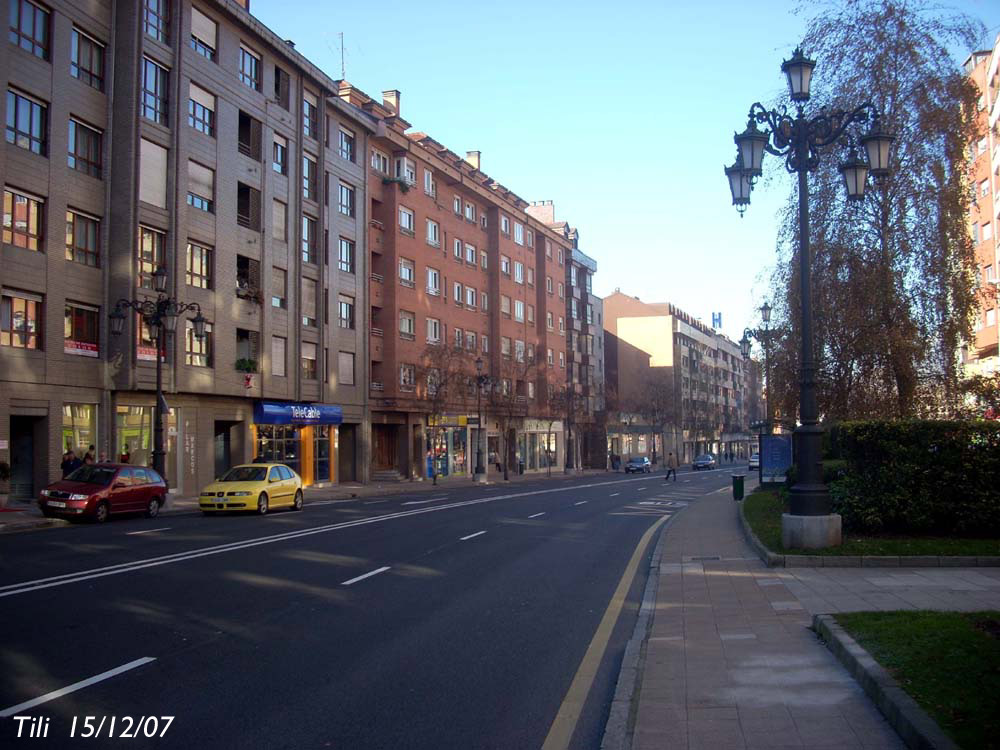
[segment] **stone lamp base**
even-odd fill
[[[782,513],[782,544],[785,549],[817,549],[840,546],[842,542],[842,522],[840,514],[835,514],[816,516],[801,516]]]

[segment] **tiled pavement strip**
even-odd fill
[[[863,610],[925,609],[966,610],[1000,608],[1000,569],[964,569],[766,568],[741,536],[735,504],[728,495],[712,494],[689,505],[665,531],[656,603],[641,682],[632,748],[636,750],[760,748],[903,748],[902,742],[848,673],[809,628],[813,614]],[[696,560],[718,556],[721,560]]]

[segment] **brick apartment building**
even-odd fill
[[[965,64],[965,70],[981,93],[978,102],[978,113],[980,137],[976,143],[970,144],[970,157],[972,164],[972,178],[976,198],[969,220],[975,248],[980,305],[976,315],[973,339],[961,351],[963,369],[967,375],[992,375],[1000,371],[1000,357],[998,353],[998,300],[997,296],[1000,261],[998,254],[997,232],[1000,228],[1000,35],[992,49],[973,53]]]
[[[430,456],[437,458],[437,473],[468,475],[474,473],[479,432],[475,359],[483,360],[483,373],[498,380],[495,393],[482,397],[486,435],[484,461],[490,473],[504,463],[502,430],[508,435],[507,466],[534,472],[563,462],[562,422],[550,418],[547,394],[567,381],[565,300],[555,293],[562,285],[573,244],[526,213],[527,203],[481,170],[479,151],[462,157],[421,132],[408,132],[409,124],[401,116],[399,91],[386,91],[379,102],[344,81],[339,89],[343,99],[379,120],[368,151],[370,306],[369,312],[372,443],[372,470],[376,476],[428,476]],[[426,363],[438,358],[441,346],[458,353],[451,359],[467,381],[464,389],[452,389],[446,414],[429,415]],[[436,445],[430,445],[432,432],[439,433]],[[428,430],[430,418],[440,430]]]
[[[124,336],[109,336],[108,315],[119,298],[153,298],[151,273],[162,265],[167,271],[167,293],[184,302],[197,302],[211,326],[203,343],[194,337],[186,314],[162,354],[168,405],[167,472],[171,489],[189,495],[230,465],[256,455],[288,462],[310,483],[367,478],[368,337],[362,327],[369,308],[366,240],[368,144],[377,120],[338,97],[339,86],[232,0],[145,0],[139,3],[8,2],[9,36],[0,46],[0,79],[5,90],[6,137],[0,155],[4,200],[3,234],[0,249],[0,458],[13,464],[12,495],[30,497],[59,474],[60,454],[69,446],[81,455],[91,446],[115,459],[125,449],[135,464],[149,461],[156,347],[138,316],[129,318]]]
[[[611,453],[624,457],[652,454],[655,439],[658,460],[670,450],[683,462],[690,462],[697,454],[709,452],[719,456],[727,451],[745,459],[756,445],[756,438],[751,432],[750,423],[763,412],[759,379],[743,359],[739,345],[670,303],[646,303],[617,291],[604,299],[605,377],[616,404],[616,413],[607,415]],[[672,395],[674,415],[661,435],[645,420],[639,403],[649,396],[643,390],[652,374]]]

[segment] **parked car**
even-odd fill
[[[755,470],[759,469],[759,452],[754,452],[749,459],[749,470]]]
[[[651,464],[649,458],[645,457],[632,457],[625,463],[625,473],[649,473],[651,470]]]
[[[222,511],[253,511],[262,516],[273,508],[287,507],[297,511],[303,508],[302,478],[287,465],[274,463],[240,465],[232,468],[221,477],[204,488],[200,493],[199,506],[203,513],[207,515]]]
[[[118,464],[103,463],[83,465],[64,478],[48,486],[39,493],[39,505],[45,517],[62,516],[72,518],[88,518],[102,524],[113,514],[142,512],[151,518],[155,518],[165,503],[167,490],[166,483],[158,473],[150,468]]]
[[[716,466],[716,458],[711,454],[702,454],[695,458],[692,464],[692,469],[696,471],[702,469],[714,469]]]

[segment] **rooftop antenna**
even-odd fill
[[[339,32],[338,34],[340,42],[341,62],[341,80],[346,80],[345,64],[344,53],[344,32]]]

